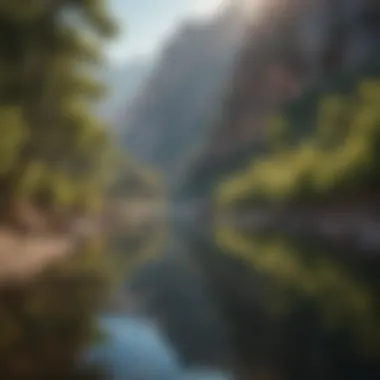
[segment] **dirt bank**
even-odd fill
[[[51,230],[39,231],[22,231],[8,227],[2,227],[0,230],[0,284],[5,282],[27,280],[40,272],[50,264],[71,254],[77,251],[83,242],[100,232],[100,223],[95,220],[83,219],[73,220],[71,227],[67,230],[59,232]]]
[[[39,273],[50,264],[69,255],[78,251],[84,242],[100,235],[105,236],[116,233],[123,234],[127,231],[132,231],[141,229],[146,221],[155,221],[162,217],[163,209],[162,203],[134,202],[129,202],[117,200],[100,213],[90,216],[71,216],[64,219],[49,217],[37,212],[30,208],[22,210],[16,221],[0,226],[0,284],[4,282],[26,280]]]

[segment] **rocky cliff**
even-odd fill
[[[193,196],[207,193],[220,174],[244,165],[245,161],[265,149],[268,129],[268,119],[287,102],[302,97],[309,88],[317,84],[329,82],[334,75],[353,72],[369,62],[375,63],[379,56],[378,44],[380,25],[380,9],[379,2],[370,0],[318,0],[300,1],[283,0],[268,2],[260,18],[255,18],[248,32],[245,45],[242,49],[225,98],[221,116],[214,126],[212,134],[202,153],[193,162],[189,171],[185,173],[180,187],[175,190],[182,196]]]
[[[181,172],[191,154],[207,136],[212,119],[217,115],[220,98],[234,63],[235,54],[239,49],[244,26],[243,16],[236,8],[227,8],[211,20],[191,21],[182,26],[167,43],[162,52],[154,69],[137,98],[127,110],[124,125],[124,139],[126,148],[137,158],[145,163],[152,164],[161,170],[170,179],[174,180],[176,173]]]

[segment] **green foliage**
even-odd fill
[[[0,125],[2,137],[0,144],[0,196],[3,203],[10,204],[17,203],[21,198],[47,207],[58,208],[77,207],[79,202],[92,204],[98,203],[108,179],[107,169],[112,162],[111,145],[104,126],[92,115],[91,106],[105,93],[105,88],[90,75],[93,69],[102,62],[101,50],[103,40],[114,35],[116,28],[107,11],[107,2],[102,0],[66,0],[55,2],[34,0],[27,2],[19,0],[11,1],[1,0],[0,6]]]
[[[282,150],[286,147],[288,142],[288,138],[289,126],[284,118],[280,116],[272,118],[269,123],[269,138],[272,150]]]
[[[270,202],[286,202],[304,200],[310,201],[338,195],[350,195],[360,192],[376,191],[380,184],[380,107],[380,83],[378,79],[359,80],[353,90],[325,95],[316,100],[315,107],[317,111],[311,114],[308,124],[313,126],[313,132],[307,137],[300,140],[290,148],[288,137],[289,133],[285,134],[286,128],[298,130],[297,117],[292,117],[292,113],[282,115],[275,119],[271,143],[273,149],[265,156],[259,159],[254,159],[246,169],[223,182],[219,187],[216,196],[221,205],[242,203],[252,200],[266,200]]]
[[[6,175],[14,165],[18,158],[22,147],[27,141],[28,136],[27,132],[28,132],[20,109],[16,107],[6,107],[4,106],[0,108],[0,128],[1,132],[0,147],[0,176]]]
[[[317,136],[319,143],[322,148],[337,147],[341,142],[347,133],[347,122],[350,115],[349,111],[349,105],[342,96],[330,96],[322,100],[319,108],[317,124]]]

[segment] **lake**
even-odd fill
[[[344,252],[329,248],[321,242],[290,239],[280,235],[257,235],[249,231],[223,227],[211,229],[202,227],[198,223],[158,222],[155,218],[140,231],[122,233],[106,241],[89,242],[80,252],[52,266],[28,283],[4,285],[0,292],[0,378],[9,380],[24,379],[66,379],[165,380],[268,379],[311,379],[374,380],[380,378],[380,357],[379,260],[361,256],[360,252]]]

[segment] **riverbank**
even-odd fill
[[[58,260],[64,258],[80,249],[81,245],[93,237],[105,232],[104,223],[104,212],[91,213],[55,212],[42,211],[28,204],[20,204],[8,218],[3,218],[0,227],[0,284],[23,281],[30,279]]]
[[[44,270],[47,266],[76,252],[85,241],[96,235],[100,232],[100,226],[98,220],[86,219],[73,220],[70,230],[62,231],[46,230],[42,232],[22,231],[8,227],[2,227],[0,230],[0,284],[12,282],[26,281]]]
[[[103,236],[131,234],[144,229],[145,224],[161,220],[165,209],[164,204],[160,202],[114,200],[109,202],[101,212],[89,215],[79,215],[60,218],[38,214],[35,210],[27,209],[13,223],[4,223],[0,227],[0,284],[15,281],[24,281],[33,277],[45,269],[49,265],[78,251],[83,244],[95,237]]]
[[[252,209],[237,213],[228,213],[220,215],[217,219],[217,224],[225,225],[243,230],[247,230],[257,233],[279,232],[294,237],[307,238],[326,241],[326,243],[332,244],[339,248],[349,248],[355,250],[359,250],[369,258],[378,257],[380,250],[380,216],[376,215],[375,208],[365,209],[349,207],[345,209],[335,208],[271,210],[261,209]]]

